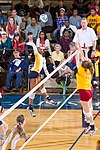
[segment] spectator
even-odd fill
[[[91,5],[90,8],[95,8],[96,10],[96,14],[100,16],[100,0],[94,0],[94,4]]]
[[[19,89],[22,83],[23,70],[27,70],[28,68],[28,61],[26,60],[27,59],[20,56],[20,52],[18,51],[14,51],[13,53],[14,57],[10,59],[12,60],[9,61],[9,66],[8,64],[9,69],[7,75],[6,83],[6,87],[4,89],[5,92],[9,92],[11,88],[11,82],[13,78],[14,75],[16,75],[15,88],[14,87],[13,91],[18,92],[19,92]]]
[[[69,21],[71,26],[72,25],[76,26],[76,27],[78,30],[81,26],[81,18],[78,14],[78,10],[76,9],[73,10],[73,14],[74,15],[70,16]]]
[[[3,30],[1,34],[0,47],[0,55],[1,59],[6,60],[8,59],[11,54],[11,47],[12,43],[11,45],[11,39],[8,37],[6,32],[4,31]]]
[[[90,14],[87,19],[88,21],[88,26],[92,28],[97,32],[97,28],[100,24],[100,16],[96,14],[96,9],[95,8],[91,8],[90,13]]]
[[[3,27],[5,30],[5,27],[7,23],[7,16],[2,14],[2,10],[0,8],[0,27]]]
[[[59,16],[60,14],[60,9],[63,8],[65,9],[65,13],[67,12],[67,8],[64,4],[64,1],[62,0],[58,0],[58,4],[55,8],[56,15]]]
[[[89,58],[94,57],[96,48],[96,42],[97,38],[95,33],[93,29],[87,26],[88,23],[86,18],[82,18],[81,23],[81,27],[82,25],[81,29],[78,29],[73,40],[73,42],[77,43],[75,44],[79,43],[82,49],[84,46],[84,45],[89,49],[88,52],[88,56]]]
[[[100,38],[100,24],[97,28],[97,36],[99,40]]]
[[[20,26],[22,22],[22,21],[21,17],[17,15],[17,12],[15,8],[13,8],[11,12],[11,16],[15,19],[15,22],[18,26],[19,24],[19,28]]]
[[[67,18],[69,17],[65,16],[65,10],[66,9],[62,8],[60,10],[60,15],[57,19],[57,29],[55,29],[53,33],[55,38],[56,42],[59,43],[59,40],[58,35],[60,31],[61,27],[65,25],[65,21],[69,19]]]
[[[49,40],[48,40],[45,32],[41,31],[40,32],[39,37],[36,42],[36,47],[37,45],[38,50],[41,49],[45,51],[45,57],[47,57],[51,55],[51,51],[50,44]]]
[[[75,74],[77,70],[76,66],[76,62],[77,62],[79,61],[75,59],[78,57],[74,56],[73,58],[69,60],[67,64],[70,69],[74,71]],[[69,45],[68,57],[70,57],[77,49],[75,42],[71,42]]]
[[[64,53],[65,57],[66,59],[67,57],[67,53],[69,49],[69,44],[72,40],[72,37],[71,39],[70,34],[68,30],[66,29],[64,29],[63,34],[63,35],[60,40],[60,44],[62,47],[62,52]]]
[[[74,0],[73,9],[77,9],[79,14],[79,16],[84,17],[86,17],[89,10],[88,7],[89,2],[90,4],[90,0]]]
[[[57,84],[62,86],[63,88],[64,85],[69,86],[70,82],[71,84],[70,75],[73,75],[73,72],[66,64],[62,66],[59,71],[59,75],[56,79]],[[63,60],[60,62],[62,63],[65,61]]]
[[[22,56],[23,54],[24,56],[24,47],[25,43],[22,39],[22,38],[17,31],[16,33],[15,31],[14,36],[12,43],[12,46],[14,50],[18,50]]]
[[[28,5],[27,4],[28,1],[26,0],[21,0],[21,2],[17,4],[16,4],[14,8],[16,9],[18,15],[22,17],[23,16],[27,18],[28,18],[28,17],[30,13],[30,9]]]
[[[30,65],[31,64],[35,61],[34,53],[34,51],[32,47],[32,46],[27,45],[28,42],[35,43],[36,42],[33,37],[33,33],[32,32],[28,32],[27,37],[27,39],[25,39],[25,44],[26,42],[25,47],[25,55],[28,59]]]
[[[45,22],[42,21],[42,31],[47,32],[45,33],[49,33],[53,32],[53,22],[51,14],[48,12],[48,7],[46,5],[44,8],[44,14],[47,15],[48,20]]]
[[[61,45],[60,44],[56,44],[54,47],[55,52],[54,50],[52,53],[52,58],[54,66],[57,67],[61,61],[62,60],[64,59],[64,55],[62,51],[61,53]]]
[[[31,19],[31,24],[29,24],[26,28],[26,37],[28,32],[32,32],[33,34],[34,39],[36,40],[39,36],[39,34],[41,30],[41,26],[36,23],[36,19],[37,18],[33,17]]]
[[[62,37],[64,29],[67,29],[69,31],[71,39],[72,37],[72,40],[74,36],[77,31],[77,29],[74,25],[70,25],[70,24],[69,20],[66,20],[65,23],[65,25],[61,27],[60,33],[60,37]]]
[[[6,31],[8,35],[8,38],[9,36],[12,40],[14,36],[15,31],[16,32],[18,32],[19,34],[20,30],[20,29],[18,25],[17,26],[13,17],[9,17],[8,24],[6,27]]]

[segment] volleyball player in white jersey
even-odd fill
[[[49,73],[46,66],[46,61],[44,56],[43,58],[43,54],[44,52],[41,48],[38,52],[36,45],[34,43],[30,42],[29,42],[25,44],[32,46],[33,48],[34,53],[35,57],[35,61],[34,66],[31,70],[28,77],[29,77],[30,81],[30,90],[34,88],[41,80],[40,72],[43,70],[41,69],[43,69],[47,77],[49,74]],[[46,103],[49,104],[54,105],[58,105],[58,103],[53,101],[48,94],[45,88],[44,84],[39,88],[41,92],[46,98]],[[29,97],[29,107],[27,108],[29,112],[30,112],[33,117],[35,117],[35,114],[33,108],[33,100],[35,97],[35,93],[32,93]]]
[[[22,138],[26,140],[25,141],[30,137],[28,136],[27,136],[24,130],[25,120],[24,116],[23,115],[19,115],[19,117],[18,115],[16,119],[17,125],[12,128],[10,133],[8,135],[5,141],[4,142],[3,147],[2,145],[2,150],[15,150],[17,142]]]

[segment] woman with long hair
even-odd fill
[[[26,142],[26,140],[30,137],[28,136],[27,136],[25,131],[24,130],[25,120],[24,115],[18,115],[16,119],[17,124],[15,125],[17,126],[14,126],[9,134],[6,139],[3,145],[2,149],[7,150],[9,149],[14,150],[16,147],[17,142],[22,138],[24,138]]]
[[[79,92],[80,100],[81,105],[83,109],[83,112],[86,118],[86,128],[84,132],[84,133],[88,134],[86,133],[90,132],[90,136],[93,136],[91,135],[95,134],[96,130],[97,130],[94,124],[92,112],[93,111],[92,102],[92,96],[93,92],[92,85],[91,83],[94,72],[94,68],[92,62],[91,64],[90,60],[85,60],[85,62],[84,60],[80,66],[79,65],[78,71],[76,75],[77,79],[77,88]]]
[[[45,57],[47,57],[51,55],[51,49],[49,40],[48,40],[45,32],[41,31],[39,35],[39,37],[36,42],[36,45],[39,51],[41,48],[45,53]]]
[[[15,31],[14,36],[12,43],[12,46],[14,50],[18,50],[21,54],[24,54],[24,49],[25,43],[22,38],[18,32],[16,32]]]
[[[6,31],[8,35],[12,40],[14,36],[14,33],[17,32],[19,33],[20,32],[19,25],[18,26],[15,22],[15,19],[13,17],[9,17],[8,21],[8,25],[6,27]]]

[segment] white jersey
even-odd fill
[[[46,66],[46,61],[45,57],[42,56],[38,51],[36,46],[33,42],[29,42],[25,44],[32,46],[33,48],[34,53],[35,57],[35,61],[34,65],[31,70],[31,71],[35,71],[39,73],[40,73],[42,69],[43,69],[47,77],[49,74],[49,73]]]
[[[16,132],[16,125],[11,131],[5,141],[2,147],[2,150],[9,150],[7,149],[15,150],[16,145],[19,140],[21,139],[20,135]]]

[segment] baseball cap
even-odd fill
[[[64,8],[60,8],[60,12],[62,9],[65,13],[65,9]]]
[[[33,35],[33,33],[32,32],[28,32],[27,35]]]
[[[7,34],[4,30],[3,32],[2,30],[1,35],[5,35],[3,34],[7,35]]]
[[[14,33],[14,37],[19,36],[19,34],[20,33],[16,32]]]

